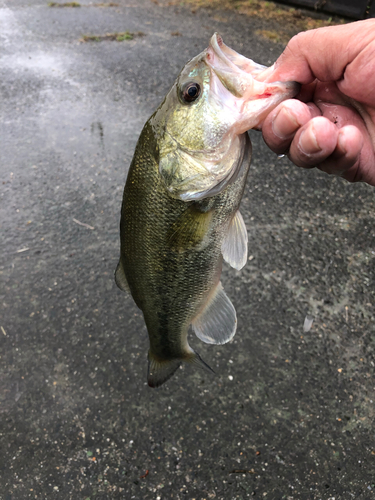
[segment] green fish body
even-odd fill
[[[261,72],[263,68],[226,47],[215,34],[207,50],[192,60],[184,69],[164,101],[146,124],[139,138],[125,185],[120,223],[121,253],[115,277],[119,287],[130,292],[136,304],[143,312],[150,340],[148,380],[150,387],[158,387],[171,377],[184,360],[210,369],[188,343],[188,332],[190,324],[198,337],[206,343],[223,344],[232,339],[236,331],[236,313],[220,282],[223,259],[237,269],[241,269],[247,261],[247,233],[239,208],[251,160],[251,142],[245,131],[260,122],[259,116],[266,111],[257,109],[258,121],[254,121],[251,111],[245,114],[243,102],[249,99],[244,84],[238,85],[238,67],[242,74],[244,62],[250,61],[253,72]],[[273,107],[284,98],[296,92],[296,87],[289,84],[261,84],[258,93],[270,88],[277,95]],[[234,100],[236,106],[231,110],[222,101]],[[251,78],[250,83],[254,87],[253,77],[246,73]]]

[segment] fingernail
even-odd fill
[[[309,155],[317,153],[321,151],[321,148],[317,140],[315,130],[313,125],[311,124],[307,129],[303,131],[299,139],[299,143],[298,144],[299,148],[304,154]]]
[[[295,118],[286,107],[283,107],[274,118],[272,122],[272,129],[274,134],[279,138],[284,140],[292,137],[295,132],[300,126]]]
[[[337,144],[338,142],[338,148],[340,152],[343,156],[347,155],[347,150],[345,142],[344,132],[343,131],[339,131]]]

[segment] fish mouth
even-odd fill
[[[238,76],[244,76],[243,73],[250,74],[253,78],[257,78],[260,82],[262,79],[262,73],[269,69],[269,68],[243,56],[224,44],[222,37],[218,33],[214,33],[210,40],[208,49],[207,50],[206,62],[211,66],[214,71],[218,67],[225,67],[231,70]]]
[[[211,70],[211,90],[216,93],[221,101],[226,101],[232,109],[236,109],[241,114],[253,115],[249,128],[258,127],[266,115],[283,100],[295,97],[299,91],[301,85],[296,82],[265,82],[272,70],[272,69],[257,63],[247,58],[225,45],[221,36],[216,33],[211,37],[209,45],[205,52],[205,61]],[[225,91],[230,92],[230,96]]]

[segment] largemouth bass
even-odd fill
[[[251,158],[251,143],[246,131],[259,126],[267,114],[284,99],[292,97],[298,92],[298,84],[291,82],[263,83],[268,68],[257,64],[224,45],[221,37],[215,34],[211,39],[207,49],[187,63],[162,103],[145,125],[138,141],[125,185],[120,223],[121,253],[115,276],[116,283],[122,290],[130,292],[136,304],[143,312],[150,343],[148,377],[148,385],[155,388],[167,381],[184,361],[211,369],[187,343],[189,324],[199,338],[209,344],[223,344],[232,339],[236,331],[236,313],[220,282],[223,259],[236,269],[241,269],[247,261],[247,231],[239,209]]]

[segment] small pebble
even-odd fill
[[[314,319],[312,316],[308,315],[305,318],[303,328],[304,333],[305,333],[309,332],[312,326]]]

